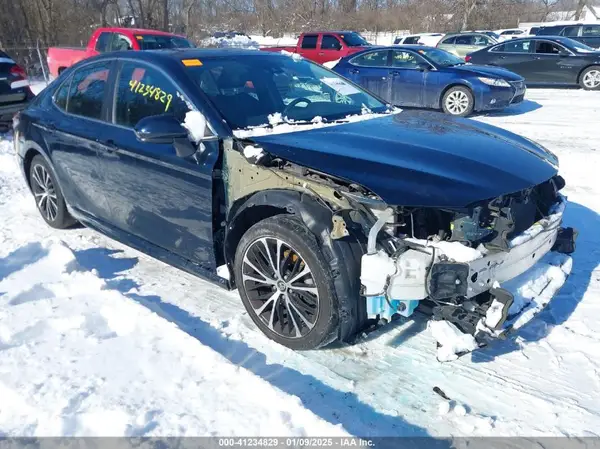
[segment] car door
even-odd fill
[[[54,95],[52,115],[40,124],[45,130],[44,137],[64,195],[68,203],[75,211],[103,222],[109,220],[110,208],[104,193],[105,176],[99,160],[99,145],[98,136],[109,134],[112,128],[106,120],[109,82],[114,66],[113,62],[102,61],[79,67],[59,88]]]
[[[121,62],[114,86],[114,100],[110,133],[104,134],[100,156],[107,176],[107,194],[111,207],[111,224],[117,228],[189,260],[208,270],[216,269],[213,248],[213,169],[219,154],[219,143],[217,139],[203,141],[199,147],[200,152],[188,157],[179,157],[172,143],[144,143],[137,138],[134,128],[141,119],[151,116],[166,115],[175,117],[179,122],[183,122],[189,109],[185,97],[185,92],[157,67],[142,62],[125,60]]]
[[[444,50],[456,55],[457,55],[455,45],[456,36],[453,36],[442,39],[438,44],[437,47]]]
[[[301,38],[299,53],[304,57],[312,61],[318,62],[318,54],[319,50],[317,48],[319,37],[317,34],[304,34]]]
[[[342,57],[342,53],[343,45],[337,36],[329,34],[322,34],[319,45],[320,49],[318,53],[318,58],[317,62],[321,64],[326,63],[324,62],[334,61]]]
[[[514,41],[510,40],[491,48],[487,53],[488,64],[503,67],[524,77],[528,81],[531,77],[533,57],[531,51],[534,43],[530,40],[520,40]]]
[[[475,46],[475,35],[460,35],[456,36],[454,48],[454,53],[458,56],[464,58],[468,54],[477,50],[481,48]]]
[[[423,107],[423,92],[425,81],[428,71],[424,70],[424,65],[429,65],[422,57],[411,51],[405,50],[392,50],[391,65],[389,72],[389,76],[391,80],[391,96],[389,101],[394,105],[401,106]]]
[[[531,80],[538,83],[557,84],[575,84],[580,62],[578,58],[569,50],[555,42],[547,40],[536,40],[532,63]]]
[[[585,44],[596,49],[600,49],[600,24],[594,24],[590,25],[582,25],[582,32],[580,40]]]
[[[378,96],[387,101],[391,101],[391,85],[389,73],[389,65],[390,51],[386,49],[381,49],[359,54],[350,60],[350,67],[348,71],[348,77],[353,81]]]

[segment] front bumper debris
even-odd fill
[[[543,308],[564,283],[570,271],[571,258],[566,255],[574,251],[577,232],[570,228],[560,228],[567,198],[559,196],[560,200],[550,210],[549,215],[512,239],[506,251],[489,251],[482,247],[474,249],[457,242],[432,242],[414,239],[403,239],[407,247],[391,256],[382,251],[362,257],[361,280],[369,318],[390,319],[396,313],[409,317],[415,309],[433,315],[433,320],[450,322],[461,332],[472,336],[479,347],[491,337],[502,338],[528,321]],[[532,284],[525,293],[516,285],[524,280]]]

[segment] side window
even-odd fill
[[[600,25],[585,25],[587,26],[583,26],[583,30],[582,35],[585,37],[600,37]]]
[[[404,43],[407,44],[417,44],[419,40],[419,37],[417,36],[413,37],[406,38],[406,39]]]
[[[422,58],[418,56],[411,52],[403,51],[393,51],[392,62],[392,67],[406,69],[414,69],[418,68],[419,63],[425,62]]]
[[[556,44],[553,43],[548,41],[538,41],[536,44],[536,53],[539,54],[559,54],[561,50],[561,47]]]
[[[475,39],[475,37],[471,35],[468,35],[464,36],[457,36],[455,42],[456,45],[474,45]]]
[[[561,34],[564,36],[570,37],[574,37],[578,36],[579,30],[579,26],[566,26]]]
[[[316,35],[305,35],[303,38],[301,46],[302,49],[315,49],[317,48],[317,44],[318,36]]]
[[[448,45],[452,45],[455,44],[456,38],[457,37],[451,37],[442,41],[442,44]]]
[[[106,32],[102,32],[104,33],[101,33],[97,40],[95,50],[101,53],[105,52],[110,51],[110,46],[113,33]]]
[[[115,34],[113,40],[112,39],[111,51],[119,51],[132,50],[132,44],[129,38],[124,35],[120,34]]]
[[[339,41],[335,36],[329,35],[323,35],[322,39],[321,48],[321,49],[326,50],[341,50],[342,46]]]
[[[485,36],[481,35],[475,35],[477,36],[472,36],[474,42],[470,45],[483,46],[487,46],[491,44],[491,42],[489,38]]]
[[[61,110],[66,111],[67,109],[67,103],[70,85],[71,83],[72,77],[68,77],[70,78],[64,82],[59,88],[56,92],[54,96],[54,102]]]
[[[123,66],[119,75],[115,100],[115,120],[116,124],[132,128],[142,119],[149,116],[168,114],[175,116],[182,123],[189,109],[178,93],[176,86],[161,72],[154,68],[131,62],[127,62]]]
[[[67,112],[72,114],[95,119],[102,119],[102,109],[109,72],[110,63],[106,62],[84,67],[75,72],[70,85],[67,106]]]
[[[388,66],[388,50],[380,50],[378,51],[369,52],[353,58],[350,62],[356,66],[373,67],[384,67]]]
[[[494,47],[493,51],[497,52],[516,53],[529,53],[531,45],[531,41],[526,40],[524,41],[520,41],[516,42],[512,41],[507,42],[497,47]]]

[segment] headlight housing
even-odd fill
[[[477,77],[477,79],[485,84],[492,86],[499,87],[511,87],[511,85],[506,81],[502,79],[496,78],[481,77]]]

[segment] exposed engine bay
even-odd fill
[[[433,316],[433,320],[444,320],[452,324],[462,332],[472,335],[481,345],[489,337],[502,337],[511,329],[503,325],[511,319],[512,294],[500,287],[500,283],[507,281],[526,271],[551,250],[566,253],[573,252],[576,233],[572,228],[560,228],[566,200],[559,192],[564,186],[564,180],[557,175],[546,182],[528,190],[476,203],[462,211],[392,208],[374,212],[379,219],[370,231],[368,253],[363,256],[361,280],[369,317],[386,322],[396,314],[409,317],[416,309]]]

